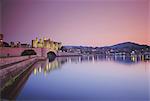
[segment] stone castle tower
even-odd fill
[[[50,37],[49,39],[43,38],[43,40],[41,39],[38,40],[38,38],[34,39],[36,40],[32,40],[32,47],[35,48],[48,48],[53,50],[57,50],[56,51],[60,49],[61,47],[61,43],[59,42],[55,42],[50,40]]]

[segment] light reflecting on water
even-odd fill
[[[149,94],[149,72],[150,66],[149,68],[150,63],[149,61],[145,61],[141,58],[135,56],[129,57],[118,57],[96,56],[85,56],[83,57],[60,57],[56,58],[53,62],[46,61],[42,61],[35,64],[32,68],[31,73],[28,73],[27,79],[21,79],[23,83],[21,87],[18,87],[17,91],[17,95],[14,96],[18,100],[55,100],[105,100],[115,100],[120,101],[124,100],[129,101],[148,101],[150,97]]]

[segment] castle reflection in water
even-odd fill
[[[33,71],[34,75],[38,75],[36,74],[43,72],[46,77],[47,72],[48,73],[49,73],[54,70],[60,69],[62,66],[63,65],[66,63],[75,63],[90,62],[94,62],[92,63],[99,61],[114,61],[114,62],[128,65],[135,64],[139,62],[150,62],[143,57],[145,56],[136,56],[136,55],[128,57],[124,56],[110,56],[94,55],[96,56],[90,55],[92,56],[82,56],[66,57],[58,57],[53,61],[51,62],[47,59],[46,61],[42,61],[36,64]]]

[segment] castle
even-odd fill
[[[56,42],[52,41],[49,39],[43,38],[43,40],[41,39],[38,40],[38,38],[34,39],[36,40],[32,40],[32,47],[35,48],[48,48],[52,50],[56,50],[56,51],[60,49],[61,47],[61,43],[60,42]]]

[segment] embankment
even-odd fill
[[[23,56],[18,57],[13,57],[5,58],[1,58],[0,63],[4,64],[0,66],[0,73],[1,83],[0,87],[1,85],[1,90],[6,87],[12,84],[15,79],[27,69],[33,65],[35,63],[40,60],[44,60],[45,58],[46,57],[32,56]]]

